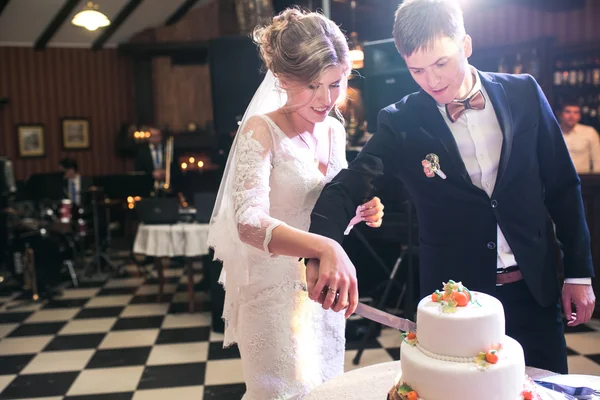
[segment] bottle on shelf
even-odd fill
[[[570,69],[569,61],[570,60],[566,59],[564,61],[563,59],[562,78],[562,85],[569,85],[569,67]]]
[[[592,82],[594,86],[600,86],[600,58],[596,57],[594,60],[592,76]]]
[[[575,59],[571,59],[568,74],[568,82],[570,86],[576,86],[577,84],[577,78],[578,74],[577,71],[578,61]]]
[[[506,62],[505,57],[501,57],[498,64],[497,69],[499,73],[508,73],[509,71],[508,66]]]
[[[588,56],[586,60],[585,75],[585,79],[584,84],[587,86],[591,86],[593,82],[593,64],[594,64],[593,60],[591,56]]]
[[[562,83],[562,72],[563,64],[562,60],[558,59],[557,59],[555,63],[555,68],[553,76],[553,82],[555,86],[560,86]]]
[[[590,114],[590,99],[585,99],[581,96],[578,101],[581,111],[581,121],[585,124]]]
[[[519,74],[523,73],[523,64],[521,60],[521,55],[519,54],[516,55],[516,60],[513,71],[514,74]]]
[[[540,79],[540,66],[539,59],[535,47],[532,51],[531,59],[530,60],[528,69],[530,74],[536,79]]]

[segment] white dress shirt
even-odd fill
[[[483,190],[491,197],[496,181],[503,139],[502,131],[493,106],[475,68],[470,67],[476,83],[466,98],[481,90],[486,101],[484,110],[465,110],[459,118],[453,123],[448,117],[444,105],[438,104],[438,108],[453,135],[465,166],[473,185]],[[498,224],[497,227],[497,266],[499,270],[517,265],[515,257]],[[591,278],[564,279],[568,283],[591,284]]]
[[[73,179],[69,179],[67,188],[69,199],[75,204],[80,204],[80,200],[81,198],[80,194],[81,186],[81,178],[79,174],[77,174]],[[75,189],[74,187],[75,192],[74,195],[72,189],[74,183]]]
[[[149,145],[152,158],[153,166],[154,164],[154,169],[161,169],[162,167],[163,162],[162,145],[158,144],[160,145],[155,146],[154,144]]]

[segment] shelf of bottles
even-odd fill
[[[477,57],[472,57],[470,60],[473,65],[480,70],[485,71],[502,73],[521,74],[526,73],[531,75],[539,81],[542,80],[541,61],[536,48],[531,49],[523,49],[517,52],[513,51],[506,51],[504,52],[495,50],[486,52],[487,54]]]
[[[581,124],[590,125],[600,132],[600,55],[592,55],[588,54],[579,54],[564,56],[560,56],[555,59],[553,75],[553,94],[557,111],[566,102],[575,102],[581,106]]]
[[[500,73],[521,74],[530,74],[537,80],[541,79],[540,61],[536,49],[532,49],[530,52],[511,54],[500,57],[496,70]]]

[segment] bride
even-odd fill
[[[253,35],[268,71],[247,110],[232,147],[211,221],[209,243],[223,264],[222,282],[226,292],[223,317],[226,323],[224,346],[238,343],[246,386],[245,400],[298,399],[323,382],[343,372],[345,339],[345,318],[352,314],[359,299],[355,269],[340,245],[331,239],[308,233],[311,211],[322,189],[347,163],[345,157],[346,134],[343,125],[329,114],[344,95],[350,68],[347,40],[334,23],[320,14],[288,9],[275,17],[270,25],[257,28]],[[339,291],[339,300],[330,308],[309,299],[306,289],[306,268],[298,257],[320,259],[321,271],[329,271],[329,297]],[[350,226],[362,221],[373,227],[380,227],[383,206],[377,197],[358,208]]]

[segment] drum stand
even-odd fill
[[[94,229],[94,253],[92,261],[86,268],[86,276],[91,276],[95,274],[90,272],[94,265],[96,268],[95,273],[98,277],[104,275],[102,269],[102,262],[103,262],[110,267],[113,272],[118,270],[117,266],[112,263],[108,254],[103,251],[101,246],[100,239],[99,219],[98,212],[98,203],[97,196],[93,195],[92,198],[92,213]],[[110,229],[109,221],[106,221],[106,230]]]
[[[37,285],[37,276],[35,266],[35,255],[33,250],[31,247],[27,246],[25,250],[23,259],[24,269],[24,290],[31,289],[32,293],[32,297],[31,300],[35,301],[39,301],[39,295]]]

